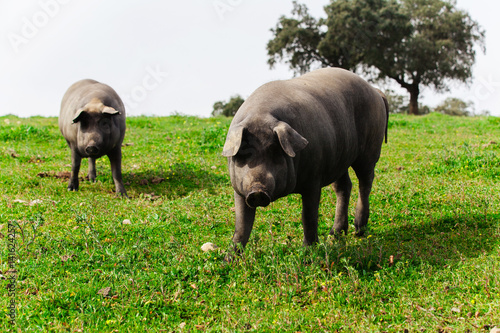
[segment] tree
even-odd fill
[[[449,97],[442,103],[435,108],[434,111],[445,114],[455,116],[469,116],[474,113],[468,109],[474,104],[471,102],[466,102],[458,98]]]
[[[408,104],[409,99],[407,95],[403,95],[397,94],[394,90],[390,89],[384,92],[387,98],[390,113],[397,114],[409,114],[409,102]],[[431,112],[431,108],[429,106],[419,103],[419,114],[424,115],[422,114],[427,114]]]
[[[232,96],[228,102],[220,101],[215,102],[213,106],[212,116],[223,116],[230,117],[235,115],[237,111],[244,102],[244,99],[239,95],[234,95],[236,96]]]
[[[377,80],[392,79],[408,91],[410,96],[409,114],[419,114],[418,101],[421,86],[429,86],[439,92],[448,90],[448,84],[451,79],[469,83],[471,78],[471,68],[475,60],[475,46],[479,45],[484,53],[484,31],[467,13],[456,8],[454,0],[332,0],[325,8],[327,19],[315,19],[309,15],[307,7],[295,2],[291,18],[282,16],[275,28],[271,30],[275,37],[267,43],[268,63],[272,67],[278,62],[285,62],[297,73],[303,73],[317,67],[340,67],[366,74]]]
[[[386,90],[385,93],[389,106],[390,113],[399,114],[408,114],[409,111],[408,106],[408,97],[405,95],[400,95],[395,92],[392,90]]]

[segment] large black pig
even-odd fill
[[[222,154],[227,157],[231,182],[234,189],[236,219],[233,240],[236,247],[240,244],[244,247],[248,241],[255,220],[256,207],[268,205],[279,198],[292,193],[299,193],[302,197],[302,217],[305,246],[318,241],[318,211],[322,187],[333,183],[337,198],[335,220],[330,234],[348,232],[348,206],[352,185],[348,171],[349,166],[353,168],[359,180],[359,197],[354,224],[358,236],[364,233],[369,216],[369,197],[374,177],[374,168],[380,156],[382,143],[387,136],[388,104],[384,94],[353,73],[339,68],[327,68],[314,71],[294,79],[267,83],[256,90],[239,109],[231,123]]]
[[[117,93],[108,85],[90,79],[86,79],[74,83],[63,96],[59,119],[59,127],[71,150],[72,158],[72,167],[68,190],[77,191],[79,187],[78,175],[82,158],[89,158],[89,178],[93,183],[96,178],[95,162],[97,158],[107,155],[110,161],[112,174],[115,185],[117,195],[127,196],[122,180],[121,163],[121,146],[124,138],[126,126],[126,118],[124,105]]]

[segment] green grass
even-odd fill
[[[234,224],[232,192],[224,159],[220,154],[230,120],[220,118],[202,119],[182,116],[129,118],[123,153],[123,174],[130,200],[115,199],[108,159],[104,157],[97,162],[97,183],[85,181],[86,169],[82,164],[80,192],[68,192],[64,173],[70,170],[70,152],[58,130],[56,118],[32,118],[0,117],[0,232],[1,252],[0,331],[136,332],[141,331],[269,332],[273,331],[306,332],[485,332],[500,322],[500,118],[460,118],[431,114],[423,117],[391,116],[388,144],[384,144],[371,197],[371,213],[368,236],[357,239],[352,233],[337,240],[326,237],[333,223],[335,195],[331,187],[324,187],[320,212],[320,244],[310,248],[302,248],[301,204],[299,195],[288,196],[259,211],[249,244],[241,258],[229,264],[222,260],[230,247]],[[17,308],[16,327],[10,326],[7,315],[9,270],[7,244],[9,222],[16,230]],[[204,242],[215,242],[220,248],[204,254],[200,248]],[[352,222],[357,194],[354,190],[349,213]],[[132,224],[122,224],[128,218]]]

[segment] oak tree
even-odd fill
[[[325,8],[326,18],[316,19],[310,15],[306,6],[295,2],[291,17],[282,16],[276,26],[272,31],[274,36],[267,44],[268,62],[272,68],[278,61],[288,63],[290,68],[297,73],[304,73],[316,67],[340,67],[369,75],[375,79],[392,79],[408,91],[410,96],[409,114],[419,114],[418,99],[422,85],[431,87],[438,91],[447,91],[450,80],[456,80],[468,83],[472,77],[471,68],[475,61],[477,45],[484,52],[484,30],[464,11],[456,8],[455,1],[449,0],[332,0]]]

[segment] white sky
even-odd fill
[[[270,29],[274,27],[281,15],[291,16],[292,0],[194,0],[172,1],[133,0],[111,1],[85,0],[1,0],[0,5],[0,115],[12,114],[24,117],[36,115],[57,116],[62,96],[68,87],[77,80],[91,78],[111,85],[120,95],[126,104],[128,115],[168,115],[176,113],[209,117],[214,102],[240,93],[245,99],[259,86],[268,81],[289,78],[293,75],[284,64],[271,70],[267,64],[266,44],[272,36]],[[439,95],[428,89],[423,89],[420,101],[433,107],[449,96],[474,101],[476,111],[489,110],[492,114],[500,116],[500,44],[498,40],[500,21],[496,13],[500,12],[500,2],[488,0],[457,0],[457,6],[467,11],[486,31],[486,55],[479,53],[474,70],[473,85],[453,84],[451,92]],[[323,7],[329,0],[302,0],[314,17],[324,16]]]

